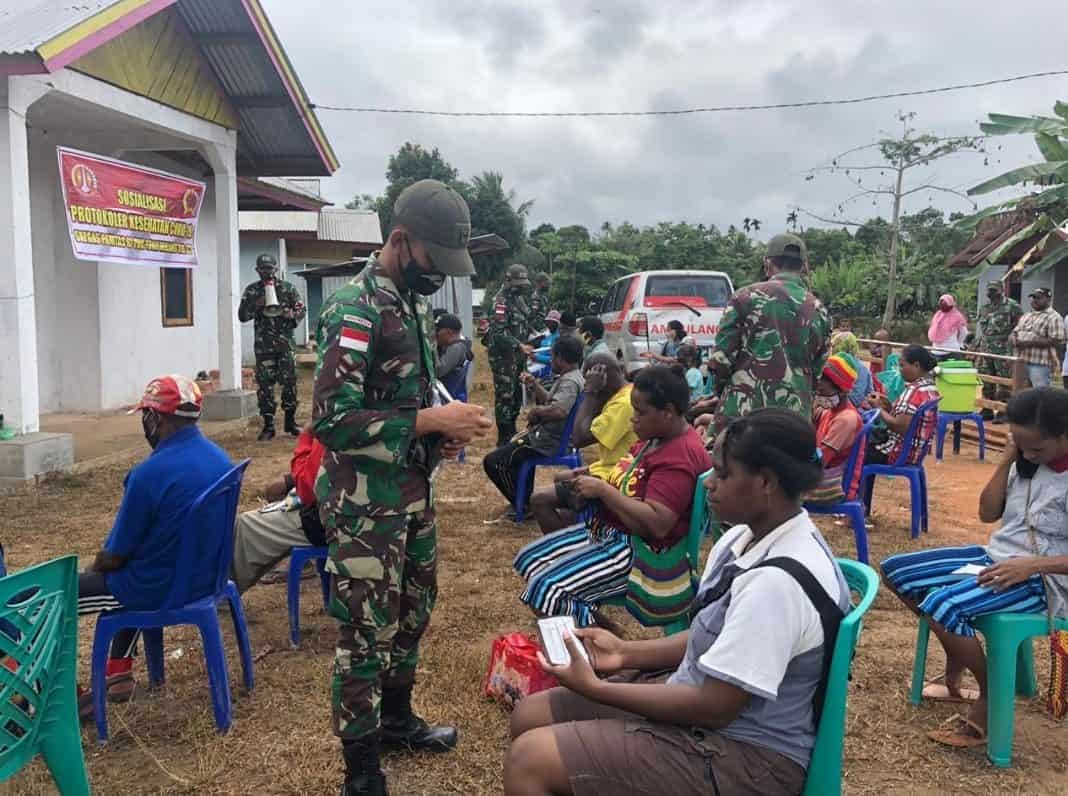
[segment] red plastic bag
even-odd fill
[[[537,653],[540,647],[534,640],[517,632],[498,637],[493,643],[489,665],[484,683],[484,695],[498,701],[510,710],[521,698],[558,685],[556,679],[543,671],[537,659]]]

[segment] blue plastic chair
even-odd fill
[[[926,476],[922,461],[930,450],[931,439],[926,440],[921,448],[917,463],[907,464],[913,446],[913,442],[928,414],[934,414],[937,422],[938,401],[934,400],[921,405],[913,416],[902,442],[901,451],[896,462],[889,464],[865,464],[862,473],[862,482],[866,515],[870,514],[875,477],[879,475],[891,477],[904,477],[908,479],[910,487],[911,519],[911,538],[918,538],[922,526],[923,533],[928,531],[928,505]]]
[[[868,564],[868,543],[865,519],[866,513],[864,503],[856,497],[852,500],[846,500],[832,505],[820,505],[807,503],[803,506],[811,515],[824,515],[845,516],[849,518],[853,528],[857,553],[857,561]],[[871,430],[878,416],[876,409],[863,414],[863,426],[855,441],[845,466],[842,485],[843,494],[848,496],[858,459],[864,453]]]
[[[529,500],[528,487],[532,472],[539,466],[564,466],[577,469],[582,466],[581,454],[572,444],[571,440],[578,411],[584,399],[584,395],[580,393],[567,417],[557,452],[553,455],[528,459],[521,464],[518,475],[516,495],[513,508],[517,523],[525,518]]]
[[[324,569],[328,554],[328,547],[302,546],[291,548],[287,582],[287,601],[291,646],[295,649],[299,647],[300,642],[299,611],[300,592],[302,573],[307,562],[314,561],[319,575],[323,599],[324,610],[328,610],[330,595],[330,574]]]
[[[454,399],[466,403],[468,400],[468,376],[472,360],[468,360],[459,371],[449,379],[443,382],[444,385]],[[457,460],[462,463],[466,461],[466,447],[460,453]]]
[[[254,688],[253,663],[246,622],[239,593],[229,574],[233,553],[233,532],[243,476],[250,460],[246,459],[228,472],[196,499],[188,510],[182,529],[173,587],[163,606],[157,610],[117,610],[104,613],[98,618],[92,653],[91,687],[98,739],[103,744],[108,738],[106,707],[106,665],[111,640],[121,630],[134,629],[142,632],[149,683],[155,687],[164,683],[163,627],[193,624],[199,628],[203,643],[215,719],[219,731],[226,732],[232,724],[231,692],[218,612],[219,605],[225,601],[229,604],[242,664],[246,689]],[[189,592],[195,555],[214,558],[216,576],[213,594],[193,599]],[[204,521],[221,501],[224,510],[222,527]]]
[[[984,420],[980,412],[962,413],[956,413],[940,411],[938,416],[936,446],[936,461],[942,461],[944,442],[948,426],[952,423],[953,427],[953,455],[959,455],[961,444],[961,422],[968,421],[976,424],[979,444],[979,460],[984,462],[986,441]]]

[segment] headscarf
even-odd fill
[[[943,294],[939,300],[940,305],[944,303],[949,306],[949,310],[943,310],[940,306],[933,315],[929,326],[928,335],[930,341],[934,346],[945,342],[956,335],[961,328],[967,328],[967,319],[956,307],[955,298],[949,294]]]
[[[856,337],[852,332],[846,331],[839,331],[832,336],[831,341],[831,350],[832,354],[850,354],[855,356],[859,355],[860,350],[858,341]]]

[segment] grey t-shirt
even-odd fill
[[[685,658],[668,682],[698,686],[711,677],[731,684],[751,694],[747,705],[731,723],[719,730],[723,735],[742,742],[772,750],[807,768],[815,740],[813,699],[823,671],[823,632],[818,612],[795,579],[780,568],[764,568],[736,575],[728,593],[700,611],[692,622]],[[729,565],[746,571],[769,557],[791,557],[805,566],[844,612],[849,607],[849,590],[827,544],[804,511],[771,532],[746,552],[753,535],[747,526],[735,526],[718,541],[710,553],[696,599],[719,582]]]
[[[571,409],[581,393],[584,385],[584,378],[578,368],[556,378],[550,388],[545,406],[556,406],[563,409],[566,415]],[[557,452],[566,423],[566,416],[563,420],[541,423],[534,427],[530,435],[531,446],[544,455],[551,455]]]
[[[993,560],[999,561],[1014,557],[1045,556],[1068,556],[1068,470],[1058,472],[1049,466],[1040,466],[1030,482],[1030,511],[1027,507],[1028,479],[1020,478],[1014,463],[1009,472],[1006,494],[1006,502],[1000,527],[992,536],[986,550]],[[1055,615],[1068,618],[1068,575],[1047,575],[1045,579],[1047,587],[1047,597]],[[1035,532],[1037,551],[1033,550],[1027,523],[1028,513]]]

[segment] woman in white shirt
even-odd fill
[[[583,628],[567,639],[571,662],[563,667],[541,663],[562,685],[520,700],[511,719],[512,744],[504,765],[505,796],[692,794],[797,794],[802,791],[815,737],[816,709],[824,682],[826,616],[840,618],[848,607],[849,591],[832,554],[802,506],[802,495],[822,477],[814,430],[808,420],[786,409],[768,408],[734,421],[718,438],[713,455],[716,473],[708,478],[709,502],[719,518],[736,524],[712,547],[694,606],[689,632],[643,641],[624,641],[602,628]],[[783,559],[811,575],[811,596],[783,566]],[[590,663],[579,653],[579,643],[586,647]]]
[[[949,294],[943,294],[939,300],[939,306],[932,317],[929,327],[928,336],[932,346],[938,352],[960,351],[968,334],[967,319],[961,311],[957,308],[955,298]]]

